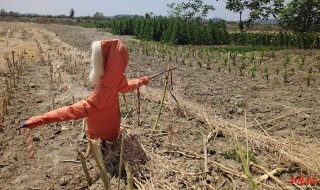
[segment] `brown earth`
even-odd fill
[[[61,25],[42,25],[27,23],[1,23],[0,54],[24,51],[25,59],[21,64],[26,64],[22,75],[11,95],[11,104],[4,119],[4,131],[0,132],[0,183],[3,189],[86,189],[86,182],[80,164],[64,161],[77,159],[76,150],[85,148],[86,142],[81,141],[81,121],[69,122],[47,125],[32,131],[36,160],[26,158],[26,145],[22,136],[17,136],[15,129],[21,120],[52,110],[52,99],[55,107],[72,104],[72,96],[76,101],[88,96],[93,88],[87,81],[90,62],[90,43],[95,40],[118,38],[123,40],[130,51],[130,58],[127,74],[128,78],[150,75],[166,69],[168,64],[179,67],[173,72],[173,92],[179,103],[179,107],[171,96],[167,97],[159,125],[161,132],[153,135],[150,131],[156,119],[163,90],[163,77],[158,77],[147,87],[142,88],[141,126],[137,125],[135,109],[132,94],[127,95],[129,111],[125,111],[124,101],[120,101],[122,114],[128,117],[122,122],[130,127],[130,131],[142,144],[150,160],[143,166],[137,166],[134,175],[146,189],[211,189],[219,187],[223,189],[249,189],[248,182],[237,174],[245,175],[242,164],[235,152],[236,135],[240,142],[245,142],[244,113],[246,113],[250,151],[254,162],[270,170],[281,167],[291,170],[278,177],[291,188],[290,176],[320,177],[319,146],[320,122],[320,74],[315,64],[320,55],[319,51],[299,50],[287,50],[277,51],[275,61],[271,57],[271,52],[267,52],[265,60],[257,66],[256,78],[251,78],[248,65],[244,76],[240,76],[238,68],[231,64],[224,66],[223,59],[224,54],[219,58],[217,53],[210,54],[211,70],[207,70],[205,66],[200,68],[194,60],[187,58],[186,65],[182,64],[183,56],[178,56],[177,61],[173,54],[167,54],[163,60],[161,50],[142,53],[147,43],[134,40],[129,36],[116,36],[91,29]],[[214,136],[208,141],[209,173],[203,173],[203,133],[206,137],[211,131]],[[1,94],[5,95],[5,79],[9,74],[4,57],[0,60]],[[268,180],[259,186],[259,189],[283,189],[274,180]],[[283,78],[285,70],[281,64],[285,61],[285,54],[292,56],[287,68],[290,76],[285,84]],[[304,78],[310,66],[313,70],[311,85],[307,86]],[[307,55],[306,62],[302,69],[298,69],[298,63],[301,55]],[[251,171],[255,178],[265,173],[252,166]],[[7,48],[6,31],[10,26],[13,32]],[[98,173],[93,165],[89,165],[90,173],[98,180]],[[102,189],[101,182],[97,181],[88,189]],[[269,82],[263,77],[265,66],[269,69]],[[51,67],[48,63],[48,54],[53,66],[53,84],[50,75]],[[183,55],[187,47],[177,47]],[[38,49],[36,41],[40,42],[43,53]],[[156,48],[165,46],[159,44],[151,44]],[[221,166],[233,169],[232,173]],[[59,82],[59,70],[63,80]],[[275,74],[278,67],[280,74]],[[116,184],[114,177],[112,183]],[[23,32],[24,27],[28,32]]]

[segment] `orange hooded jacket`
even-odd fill
[[[129,56],[127,50],[123,44],[118,38],[113,40],[105,40],[93,42],[92,47],[92,61],[93,67],[90,76],[90,80],[97,85],[91,96],[73,105],[60,108],[42,115],[33,117],[26,121],[27,127],[32,129],[43,124],[46,124],[70,120],[74,120],[87,117],[87,125],[86,132],[90,138],[98,138],[112,142],[117,138],[119,134],[121,118],[119,104],[118,92],[125,93],[133,91],[138,88],[149,83],[149,77],[142,77],[138,79],[134,79],[127,81],[125,74]]]

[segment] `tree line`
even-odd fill
[[[157,41],[172,44],[189,45],[244,45],[267,46],[280,46],[304,48],[320,48],[320,34],[314,33],[287,33],[283,32],[277,33],[231,33],[227,31],[226,21],[222,20],[217,21],[211,20],[206,20],[192,19],[177,17],[158,17],[144,17],[122,18],[112,19],[112,33],[119,35],[134,35],[137,39],[152,41]]]

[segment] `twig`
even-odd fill
[[[301,112],[304,112],[308,110],[309,109],[303,109],[301,110],[287,114],[283,115],[273,119],[271,119],[261,123],[259,124],[261,125],[272,122],[277,120],[282,119],[289,116],[297,114]],[[254,124],[253,126],[255,126]]]
[[[223,180],[221,183],[217,184],[217,186],[213,189],[215,189],[219,190],[222,186],[223,188],[223,186],[227,181],[228,180],[224,179]]]
[[[40,188],[30,187],[28,187],[28,190],[40,190]]]
[[[250,162],[250,165],[254,166],[259,169],[263,171],[265,173],[271,178],[279,184],[283,189],[289,190],[292,189],[283,182],[277,178],[270,172],[265,168],[252,162]]]
[[[160,72],[148,78],[151,79],[152,79],[160,75],[175,69],[178,67],[174,67],[172,68],[171,68],[167,70]]]
[[[0,167],[11,166],[8,164],[4,164],[0,163]]]
[[[262,130],[265,134],[266,136],[270,136],[267,132],[256,119],[255,117],[254,119],[257,124]]]
[[[204,157],[204,168],[205,168],[204,172],[209,172],[208,163],[208,156],[207,149],[208,151],[207,145],[208,141],[207,137],[203,137],[203,143]]]
[[[85,133],[85,118],[83,118],[82,123],[82,125],[80,137],[80,141],[82,141]]]
[[[125,94],[122,94],[125,106],[126,113],[127,111],[128,113],[128,108]]]
[[[235,181],[231,175],[227,174],[225,175],[230,179],[233,184],[234,185],[233,190],[236,190],[237,186],[236,182]]]
[[[142,189],[140,190],[145,190],[143,186],[140,181],[138,181],[134,176],[133,179],[135,183],[139,190]]]
[[[62,162],[66,162],[77,163],[81,163],[81,161],[73,160],[65,160]]]
[[[270,174],[275,175],[275,174],[279,174],[283,172],[287,172],[289,170],[285,168],[277,168],[275,169],[271,171],[270,170]],[[267,174],[265,174],[256,179],[257,181],[261,182],[268,179],[269,177],[269,175]]]

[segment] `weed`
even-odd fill
[[[232,64],[235,65],[236,65],[236,60],[238,53],[237,51],[233,52],[230,52],[230,57],[232,61]]]
[[[200,69],[201,67],[202,69],[202,65],[201,61],[197,61],[197,63]]]
[[[252,62],[256,59],[255,58],[254,52],[251,52],[250,55],[249,60],[250,58],[250,63],[254,63]]]
[[[240,76],[243,76],[244,75],[243,71],[245,68],[245,64],[243,61],[239,68],[240,72]]]
[[[236,150],[236,152],[241,161],[243,167],[245,171],[245,173],[247,177],[250,189],[253,190],[257,188],[258,186],[258,184],[257,183],[253,181],[253,177],[251,173],[249,165],[251,160],[249,154],[248,146],[248,142],[246,142],[247,149],[246,152],[244,151],[242,146],[237,139]]]
[[[221,64],[218,64],[217,69],[219,73],[221,70]]]
[[[300,57],[299,67],[300,71],[303,67],[305,63],[306,56],[304,55]]]
[[[224,58],[224,65],[227,66],[228,62],[228,56],[227,54]]]
[[[312,78],[312,73],[308,73],[304,78],[307,82],[307,86],[310,86],[310,82]]]
[[[316,63],[316,68],[317,66],[319,73],[320,71],[320,61],[319,59]]]
[[[264,72],[265,72],[265,76],[264,76],[269,84],[269,72],[267,67],[265,67]]]
[[[288,71],[286,68],[282,76],[284,80],[285,83],[288,83],[289,82],[288,77]]]
[[[276,56],[275,51],[272,51],[271,55],[271,59],[272,57],[275,62]]]
[[[279,75],[280,71],[280,69],[278,65],[276,68],[276,74]]]
[[[256,74],[257,66],[255,61],[250,69],[252,78],[255,78]]]
[[[291,76],[293,76],[295,72],[295,68],[291,68]]]

